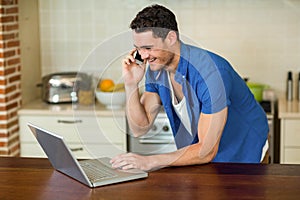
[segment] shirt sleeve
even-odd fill
[[[145,76],[145,91],[150,92],[154,92],[158,93],[158,80],[155,80],[155,78],[159,72],[153,71],[152,72],[148,66]]]
[[[206,75],[208,76],[204,77],[201,83],[198,88],[198,93],[202,103],[202,112],[206,114],[212,114],[220,111],[230,104],[229,94],[231,86],[230,85],[231,81],[230,80],[229,74],[224,70],[216,70]]]

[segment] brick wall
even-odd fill
[[[20,155],[20,150],[18,118],[17,112],[21,104],[21,93],[20,89],[21,77],[20,50],[18,8],[18,0],[0,0],[0,155],[5,156],[16,156]]]

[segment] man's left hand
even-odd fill
[[[143,171],[150,171],[152,167],[151,166],[150,156],[143,156],[132,153],[125,153],[127,154],[122,154],[115,157],[111,159],[110,163],[111,163],[113,168],[118,169],[126,170],[131,169],[139,169]]]

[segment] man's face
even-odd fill
[[[133,35],[134,45],[137,49],[143,60],[147,60],[150,66],[150,70],[156,71],[168,66],[172,61],[174,57],[174,53],[171,52],[167,43],[160,38],[157,38],[153,37],[152,31],[148,31],[139,33],[134,32],[133,30]]]

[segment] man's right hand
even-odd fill
[[[141,80],[142,80],[145,73],[145,68],[146,66],[145,61],[143,64],[139,65],[137,64],[133,55],[134,55],[135,51],[137,51],[138,50],[134,49],[129,52],[129,53],[122,61],[122,70],[124,82],[126,87],[134,86],[136,87]]]

